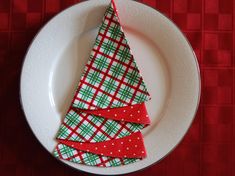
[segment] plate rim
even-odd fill
[[[116,174],[103,173],[103,174],[92,172],[87,171],[76,168],[59,159],[54,157],[54,156],[42,143],[34,132],[26,115],[26,114],[23,103],[22,96],[22,85],[21,87],[23,76],[23,71],[26,59],[27,54],[28,54],[31,47],[38,36],[41,32],[47,25],[61,14],[73,7],[79,5],[89,3],[92,1],[90,0],[84,0],[86,1],[79,2],[72,5],[60,11],[54,16],[44,24],[43,24],[34,36],[29,44],[24,56],[21,66],[19,84],[19,95],[20,107],[23,112],[24,116],[25,119],[28,125],[28,126],[38,142],[52,157],[64,165],[65,165],[74,170],[79,172],[92,174],[101,175],[120,175],[134,173],[145,170],[146,169],[160,162],[173,152],[183,140],[191,127],[194,121],[199,108],[201,97],[201,75],[200,68],[197,57],[188,39],[184,33],[182,31],[174,22],[174,21],[158,10],[145,3],[133,0],[128,0],[133,2],[144,6],[150,9],[155,11],[159,15],[164,18],[172,25],[176,28],[176,29],[181,35],[186,42],[190,49],[193,55],[194,60],[197,71],[198,77],[198,88],[197,102],[193,116],[189,125],[183,136],[181,136],[181,138],[170,151],[167,152],[163,157],[149,165],[140,169],[123,173],[114,173]]]

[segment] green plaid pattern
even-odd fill
[[[57,137],[59,139],[63,139],[81,142],[100,142],[114,139],[121,138],[127,136],[144,128],[144,125],[135,123],[123,122],[113,120],[104,118],[74,110],[75,109],[70,109],[65,118],[59,130]]]
[[[93,48],[88,61],[86,65],[76,92],[72,105],[65,118],[61,126],[57,135],[58,139],[70,140],[80,142],[99,142],[121,138],[127,136],[144,128],[145,126],[141,124],[117,121],[108,119],[85,113],[80,110],[85,109],[112,108],[128,106],[146,102],[150,97],[136,64],[120,24],[112,3],[111,4],[106,11],[106,12]],[[98,155],[92,153],[81,151],[59,143],[54,151],[54,156],[66,160],[92,166],[111,167],[129,164],[141,160],[134,158],[116,158]]]
[[[113,108],[143,103],[150,98],[145,85],[137,67],[136,63],[131,52],[115,11],[111,5],[106,12],[92,51],[81,78],[73,103],[73,107],[81,109]]]
[[[109,157],[94,154],[87,152],[79,151],[63,144],[58,144],[55,150],[54,151],[54,155],[55,157],[81,164],[84,164],[92,166],[111,167],[115,167],[117,166],[124,165],[128,164],[133,163],[140,160],[141,159],[129,158],[123,158],[125,159]]]

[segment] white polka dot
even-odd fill
[[[100,154],[103,155],[103,153]]]
[[[100,116],[101,116],[101,114],[97,114]]]
[[[124,159],[125,158],[128,156],[124,155]]]
[[[123,142],[120,143],[123,144]]]
[[[106,145],[102,146],[105,148],[106,148]]]
[[[148,115],[145,116],[148,117]]]
[[[80,145],[83,145],[83,143],[80,143]]]
[[[136,148],[139,146],[135,145]]]
[[[124,119],[121,119],[121,121],[124,121]]]
[[[85,150],[88,152],[89,152],[89,150]]]
[[[136,119],[139,121],[140,121],[140,119]]]
[[[71,146],[74,147],[73,143]]]
[[[146,152],[142,151],[143,154]]]
[[[127,140],[130,142],[131,142],[131,139]]]
[[[133,153],[134,156],[137,154]]]
[[[95,146],[95,150],[98,150],[97,146],[96,148]]]
[[[118,152],[121,152],[121,150],[118,150]]]
[[[140,113],[139,109],[137,112]]]
[[[111,144],[114,145],[114,143]]]
[[[110,112],[110,110],[107,110],[107,112]]]
[[[131,118],[133,115],[134,114],[130,114]]]
[[[126,149],[129,150],[128,146]]]
[[[131,109],[133,109],[133,106],[131,106]]]
[[[123,112],[126,112],[126,110],[123,110]]]
[[[115,117],[117,117],[117,114],[114,114]]]
[[[112,155],[112,152],[109,153]]]
[[[141,138],[137,137],[137,141],[138,140]]]

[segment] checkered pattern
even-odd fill
[[[140,124],[131,123],[111,120],[81,112],[82,111],[76,111],[75,109],[71,109],[67,114],[60,128],[59,132],[57,136],[58,139],[63,139],[81,142],[100,142],[124,137],[129,135],[134,132],[136,132],[144,128],[144,125]]]
[[[73,102],[73,107],[84,109],[110,108],[121,107],[141,103],[149,99],[149,94],[143,81],[133,57],[123,31],[120,24],[116,13],[111,4],[106,12],[92,51],[88,62],[86,66],[77,90],[75,98]]]
[[[129,158],[115,158],[98,155],[87,152],[79,151],[65,145],[61,144],[59,144],[54,152],[54,156],[66,160],[77,163],[82,164],[94,166],[107,167],[112,167],[129,164],[140,160],[141,159]]]
[[[141,124],[131,123],[107,119],[83,112],[82,109],[112,108],[132,105],[146,101],[149,99],[149,94],[137,67],[125,37],[112,3],[111,4],[106,11],[106,12],[92,51],[84,72],[81,79],[71,107],[66,116],[60,128],[57,138],[59,139],[70,140],[80,142],[99,142],[117,139],[127,136],[144,128],[145,126]],[[132,159],[112,158],[93,154],[76,150],[62,144],[58,144],[54,154],[57,157],[78,163],[81,163],[94,166],[115,166],[128,164],[139,160],[137,159]]]
[[[226,43],[226,37],[222,34],[231,34],[231,40],[235,34],[234,21],[235,17],[234,8],[235,0],[141,0],[140,2],[147,4],[165,14],[175,22],[187,36],[197,55],[200,65],[202,77],[202,97],[199,110],[197,116],[182,143],[164,159],[159,163],[135,174],[137,175],[186,176],[215,176],[213,175],[233,176],[235,172],[235,146],[234,132],[235,74],[235,60],[234,53],[235,49],[234,40],[231,49],[226,49],[221,45],[213,49],[206,48],[205,44],[209,41],[204,34],[217,34],[221,43]],[[0,76],[1,80],[0,93],[1,97],[0,106],[0,127],[3,131],[0,135],[1,140],[0,145],[0,174],[12,176],[17,174],[26,176],[39,175],[48,175],[48,172],[58,176],[73,175],[78,174],[69,167],[65,167],[49,157],[35,141],[33,135],[29,135],[25,127],[23,114],[18,101],[15,101],[18,94],[18,79],[24,57],[30,42],[43,25],[53,16],[57,14],[67,7],[78,3],[78,0],[0,0],[0,62],[1,72]],[[197,21],[194,27],[192,25],[193,20],[185,20],[184,16],[195,13],[201,16],[200,25]],[[37,158],[37,162],[29,163],[32,158]],[[19,139],[16,146],[16,140],[12,139]],[[5,118],[10,116],[12,120]],[[181,17],[176,17],[182,13]]]

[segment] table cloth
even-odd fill
[[[140,2],[144,3],[158,10],[166,15],[176,23],[186,36],[191,44],[197,56],[200,66],[202,81],[202,93],[200,105],[195,119],[190,129],[178,147],[170,154],[157,164],[146,169],[129,175],[153,175],[169,176],[174,175],[209,176],[213,175],[226,176],[235,176],[235,107],[235,57],[234,53],[235,31],[235,0],[141,0]],[[6,176],[21,175],[28,176],[47,175],[51,174],[60,176],[71,175],[90,175],[85,173],[80,173],[62,164],[55,159],[47,152],[43,148],[32,134],[25,120],[19,101],[19,80],[21,68],[27,48],[35,35],[46,22],[65,8],[80,2],[77,0],[0,0],[0,7],[0,106],[0,174]]]

